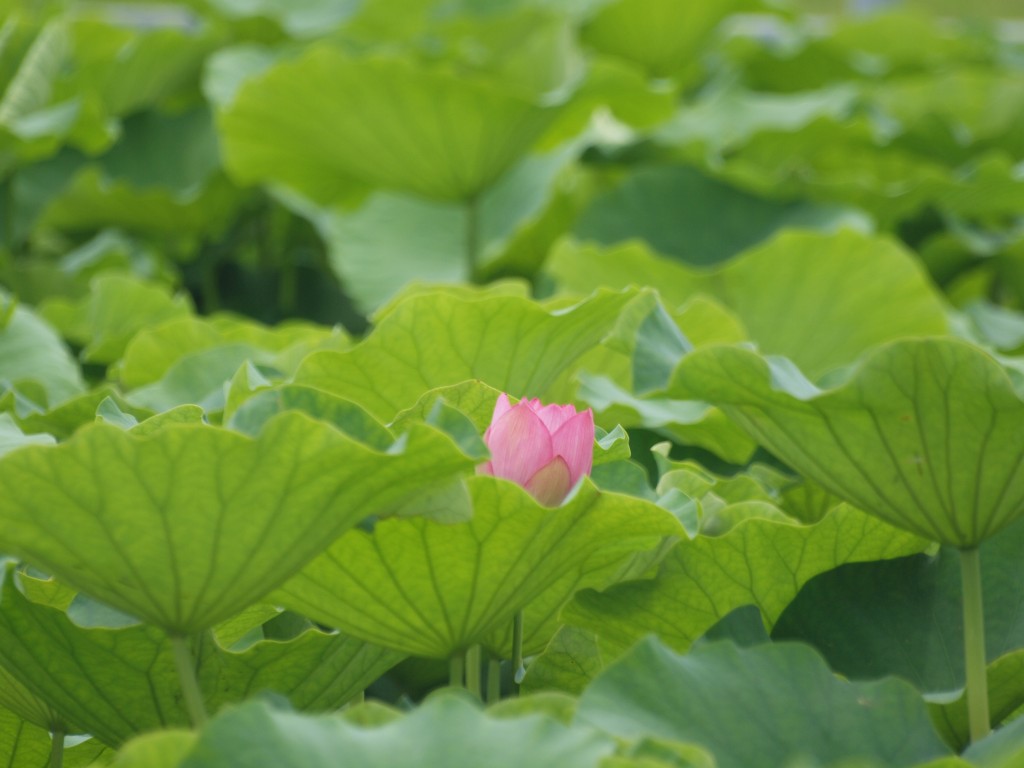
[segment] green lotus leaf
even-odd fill
[[[476,301],[443,294],[414,295],[390,312],[364,341],[348,352],[318,352],[308,356],[295,375],[295,382],[322,389],[359,403],[378,419],[389,421],[401,410],[412,406],[427,390],[475,379],[514,396],[541,396],[578,357],[596,345],[611,329],[617,315],[637,294],[631,290],[619,293],[601,292],[569,308],[551,311],[520,297],[496,297]]]
[[[157,412],[171,409],[186,404],[196,404],[208,412],[219,412],[224,410],[226,403],[225,383],[230,382],[240,369],[254,360],[258,363],[267,361],[270,355],[245,344],[228,344],[187,354],[174,363],[162,379],[129,392],[124,396],[133,406]]]
[[[365,768],[396,768],[416,765],[455,768],[477,768],[484,763],[490,768],[510,768],[528,765],[532,768],[591,768],[615,749],[613,740],[590,727],[566,726],[543,714],[517,718],[491,718],[462,696],[448,692],[432,698],[410,714],[386,724],[366,729],[335,717],[306,717],[286,712],[275,712],[266,703],[251,702],[216,717],[200,734],[197,744],[179,768],[239,768],[263,764],[309,768],[336,768],[342,755],[345,764]]]
[[[624,552],[613,550],[593,553],[581,568],[552,579],[544,590],[523,609],[523,653],[528,657],[544,651],[563,623],[559,613],[573,595],[584,589],[604,590],[615,584],[642,577],[652,570],[675,544],[675,537],[664,537],[658,546],[644,551]],[[513,637],[512,622],[507,622],[498,626],[487,634],[481,643],[494,657],[512,659]]]
[[[164,237],[173,243],[190,237],[219,235],[237,213],[241,195],[220,170],[217,136],[209,111],[203,106],[180,114],[162,114],[158,111],[142,112],[125,120],[123,137],[105,154],[93,160],[74,153],[62,153],[51,160],[25,169],[26,185],[46,189],[33,226],[50,227],[69,232],[115,227]]]
[[[669,513],[643,500],[599,492],[588,481],[559,509],[543,508],[518,486],[506,480],[481,476],[468,481],[474,512],[470,521],[449,526],[421,518],[380,520],[372,533],[352,530],[273,594],[276,602],[317,621],[377,644],[418,655],[445,659],[486,639],[489,633],[510,626],[515,614],[557,584],[561,591],[555,606],[570,598],[577,582],[598,574],[607,579],[608,556],[614,552],[618,557],[653,548],[666,537],[682,534],[678,523]]]
[[[26,435],[18,426],[11,414],[7,413],[0,413],[0,456],[25,445],[49,445],[55,442],[54,438],[47,434],[36,434]]]
[[[1013,716],[1024,702],[1024,651],[1018,650],[997,658],[987,667],[987,685],[991,723],[996,726],[1013,720]],[[966,749],[970,744],[968,707],[966,691],[952,701],[929,701],[929,708],[934,724],[950,746],[959,750]]]
[[[984,739],[971,745],[964,753],[964,757],[970,761],[969,765],[979,768],[1014,768],[1019,765],[1024,757],[1024,721],[1019,719],[1014,722],[994,732]]]
[[[581,696],[576,721],[595,726],[624,739],[651,737],[696,743],[711,751],[719,768],[747,768],[754,765],[792,765],[800,758],[828,766],[860,757],[870,765],[900,767],[950,754],[932,727],[922,700],[908,683],[893,679],[867,683],[849,683],[836,678],[812,648],[798,644],[762,645],[742,650],[728,642],[712,643],[681,657],[653,638],[647,638],[599,676]]]
[[[0,600],[0,662],[17,682],[40,696],[46,707],[114,748],[139,733],[156,728],[188,725],[188,715],[180,698],[178,676],[167,635],[155,627],[136,625],[118,629],[78,627],[64,612],[29,602],[16,588],[8,574]],[[240,653],[226,652],[207,640],[197,646],[199,684],[211,711],[265,690],[285,695],[297,708],[317,711],[336,709],[402,658],[400,654],[340,635],[310,630],[287,642],[260,641]]]
[[[327,329],[301,322],[292,322],[270,328],[251,321],[223,314],[210,317],[182,317],[144,329],[134,335],[125,348],[123,357],[116,367],[117,378],[124,387],[133,389],[159,381],[165,377],[179,361],[189,355],[213,348],[237,345],[252,348],[254,359],[262,354],[268,360],[279,362],[282,355],[290,355],[293,349],[297,351],[324,343],[343,345],[347,343],[347,336],[338,329]]]
[[[188,730],[176,729],[159,731],[138,737],[127,744],[118,752],[111,763],[111,768],[176,768],[192,749],[197,738],[197,733]]]
[[[363,312],[374,310],[413,280],[437,283],[471,280],[504,266],[504,274],[532,274],[555,238],[571,223],[574,207],[563,199],[563,187],[572,186],[572,174],[567,170],[582,151],[578,140],[541,154],[533,154],[520,161],[481,194],[474,212],[459,202],[441,202],[388,191],[376,192],[355,210],[340,206],[319,207],[309,203],[293,202],[291,206],[314,223],[328,247],[331,265]],[[475,227],[471,243],[469,227]]]
[[[701,271],[658,257],[640,242],[607,249],[568,244],[556,250],[547,267],[563,288],[582,294],[599,286],[616,287],[639,284],[656,286],[670,309],[701,293],[714,297],[732,311],[765,353],[787,355],[813,379],[850,363],[870,347],[902,336],[942,334],[948,327],[943,303],[910,252],[888,239],[844,231],[832,235],[787,231],[711,270]],[[856,284],[856,292],[845,287]]]
[[[933,714],[950,743],[960,750],[968,744],[967,710],[961,693],[964,686],[963,630],[960,556],[954,548],[944,546],[936,555],[919,555],[882,562],[850,564],[812,579],[787,608],[772,631],[775,639],[804,641],[818,647],[832,669],[850,679],[873,679],[886,675],[899,675],[931,698]],[[989,667],[991,712],[995,726],[1024,702],[1024,680],[1017,674],[1023,662],[1019,650],[1024,644],[1024,614],[1020,601],[1024,578],[1020,555],[1024,540],[1024,524],[1016,524],[981,544],[980,553],[986,607],[985,618],[986,655],[992,662]]]
[[[854,209],[808,202],[783,202],[756,196],[704,175],[689,165],[654,165],[641,167],[627,175],[613,187],[596,196],[583,211],[573,230],[573,235],[581,240],[608,245],[641,238],[654,251],[689,265],[712,266],[755,246],[783,229],[796,228],[832,232],[844,226],[870,232],[870,222]]]
[[[603,592],[583,591],[562,612],[564,622],[598,633],[607,657],[611,658],[650,632],[674,648],[684,650],[718,621],[740,606],[755,605],[769,629],[809,579],[844,563],[897,557],[921,551],[927,543],[843,504],[814,525],[803,526],[755,517],[739,523],[722,536],[701,536],[680,543],[667,555],[654,579],[615,585]]]
[[[292,575],[358,520],[402,502],[420,487],[470,470],[473,462],[459,452],[449,438],[425,426],[416,426],[387,453],[380,453],[322,423],[292,411],[273,419],[256,439],[206,425],[171,425],[143,438],[102,423],[83,428],[67,443],[54,447],[27,447],[0,458],[0,550],[10,552],[118,609],[178,635],[202,631],[242,610]]]
[[[79,368],[51,326],[29,309],[14,304],[12,298],[0,291],[0,359],[4,359],[0,387],[7,389],[25,384],[41,389],[39,405],[52,407],[83,391],[85,387]]]
[[[530,663],[520,689],[524,694],[547,691],[561,691],[578,696],[609,663],[601,649],[600,639],[596,633],[571,625],[563,625],[550,641],[542,653]]]
[[[211,5],[229,18],[236,19],[269,18],[280,25],[291,37],[319,37],[345,21],[357,11],[361,4],[360,0],[310,0],[300,3],[285,5],[269,0],[244,1],[238,0],[212,0]]]
[[[395,57],[353,57],[331,44],[317,44],[295,59],[279,63],[247,80],[219,117],[226,166],[242,182],[276,181],[324,203],[338,198],[345,184],[352,180],[441,200],[467,200],[488,187],[533,145],[558,114],[558,105],[543,106],[529,95],[521,95],[493,80],[462,76]]]
[[[830,390],[818,390],[783,361],[769,361],[747,350],[723,347],[696,351],[682,360],[668,391],[713,402],[775,455],[831,492],[894,525],[958,548],[974,547],[1024,514],[1024,468],[1019,437],[1024,429],[1024,399],[1002,367],[981,349],[954,339],[896,341],[867,357],[845,384]]]
[[[22,766],[43,766],[50,765],[51,749],[51,734],[45,729],[21,719],[11,711],[0,706],[0,760],[3,764],[14,768]],[[103,763],[104,759],[109,756],[105,746],[93,738],[64,749],[62,765],[66,768],[82,768]]]
[[[66,733],[76,733],[81,731],[78,727],[68,727],[61,715],[37,696],[4,666],[0,666],[0,708],[6,708],[25,721],[48,731],[60,728]]]
[[[66,439],[80,427],[96,420],[98,408],[105,402],[112,403],[122,413],[139,421],[149,418],[153,413],[147,409],[132,407],[117,389],[110,385],[101,385],[95,388],[74,396],[48,410],[33,404],[29,406],[23,401],[18,402],[10,391],[0,399],[0,404],[9,403],[13,406],[12,416],[21,429],[30,434],[48,433],[59,439]]]
[[[171,318],[187,315],[192,311],[191,301],[183,294],[173,295],[167,286],[120,274],[105,274],[92,279],[88,296],[74,303],[55,300],[44,304],[42,308],[43,315],[58,327],[66,338],[83,345],[82,359],[89,362],[111,363],[120,357],[131,337],[144,328],[158,324]]]
[[[651,77],[678,77],[693,73],[694,65],[714,28],[729,14],[742,9],[745,4],[744,0],[721,0],[717,2],[696,4],[678,3],[671,0],[617,0],[604,4],[583,29],[583,40],[599,50],[643,65]]]
[[[301,411],[319,420],[326,421],[345,433],[383,452],[393,443],[394,437],[391,432],[370,416],[358,405],[324,391],[300,385],[287,384],[258,391],[242,403],[229,418],[227,426],[253,436],[257,435],[268,421],[280,413],[291,410]],[[402,428],[407,428],[413,422],[407,422]]]

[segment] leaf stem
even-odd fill
[[[468,282],[472,283],[476,282],[476,272],[480,246],[480,215],[479,194],[473,194],[466,199],[465,253]]]
[[[465,662],[466,666],[465,673],[467,690],[478,699],[482,699],[481,673],[482,653],[481,645],[473,645],[466,653],[466,658]]]
[[[963,594],[964,644],[968,714],[971,742],[975,742],[985,737],[991,731],[988,699],[982,585],[979,550],[974,548],[960,550]]]
[[[486,700],[488,704],[493,704],[500,700],[501,694],[501,671],[500,660],[496,658],[488,658],[487,667],[486,692]]]
[[[512,659],[512,664],[515,686],[520,685],[525,676],[526,671],[524,662],[523,649],[523,632],[524,614],[521,609],[515,616],[513,624]]]
[[[457,653],[450,658],[450,668],[449,685],[453,687],[464,687],[465,677],[465,658],[463,654]]]
[[[200,728],[205,724],[207,717],[204,703],[196,675],[195,664],[189,644],[188,638],[181,636],[171,636],[170,641],[186,707],[194,727]]]
[[[65,737],[65,732],[63,727],[57,726],[51,733],[51,750],[49,762],[49,768],[62,768]]]
[[[4,249],[8,252],[4,258],[12,258],[14,249],[14,173],[7,173],[0,181],[0,209],[3,213],[2,227],[4,235],[3,240]]]

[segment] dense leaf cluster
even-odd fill
[[[622,768],[793,766],[1015,767],[1024,757],[1024,566],[1024,56],[1019,23],[894,13],[812,16],[760,0],[303,0],[182,0],[176,3],[0,0],[0,764],[87,766],[538,766]],[[481,437],[500,392],[592,408],[598,425],[593,471],[559,508],[545,508],[512,482],[474,473],[488,455]],[[958,552],[981,550],[992,735],[970,746]],[[523,614],[526,677],[512,680],[513,618]],[[445,686],[452,679],[486,677],[485,699]]]

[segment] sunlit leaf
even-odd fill
[[[425,481],[455,476],[473,466],[446,437],[426,427],[413,428],[400,450],[381,454],[308,417],[292,413],[275,418],[255,439],[204,425],[172,425],[142,439],[104,423],[85,428],[63,446],[23,449],[0,460],[2,549],[20,556],[78,589],[173,633],[184,634],[208,628],[253,603],[323,550],[333,539],[366,516],[403,500]]]
[[[1019,437],[1024,425],[1024,401],[1003,367],[977,347],[952,339],[896,341],[869,356],[846,383],[832,390],[818,390],[783,360],[769,361],[747,350],[724,347],[698,350],[685,358],[677,370],[670,391],[714,402],[769,450],[821,486],[894,525],[955,547],[973,547],[1019,518],[1024,509],[1024,466]]]
[[[608,567],[608,555],[614,553],[623,558],[633,552],[654,548],[664,537],[679,533],[679,525],[668,513],[642,500],[598,492],[586,483],[573,498],[557,509],[544,508],[512,482],[479,476],[468,481],[475,511],[469,522],[447,525],[419,518],[378,521],[372,533],[353,531],[339,540],[274,594],[276,601],[315,620],[376,643],[417,655],[446,658],[484,640],[488,633],[511,624],[514,614],[558,583],[563,591],[554,600],[554,609],[571,596],[575,583]]]

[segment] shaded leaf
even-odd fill
[[[747,605],[757,605],[768,629],[809,579],[847,562],[892,558],[920,551],[926,543],[850,507],[839,507],[814,526],[801,526],[754,517],[738,524],[722,536],[701,536],[678,544],[665,558],[655,579],[620,584],[601,592],[581,591],[561,615],[566,622],[598,633],[610,658],[646,634],[653,632],[671,647],[684,650],[713,625],[736,608]]]
[[[652,737],[691,742],[708,748],[720,768],[745,768],[757,764],[785,765],[804,757],[827,765],[850,758],[870,758],[882,766],[904,766],[950,753],[932,728],[923,704],[911,686],[896,679],[870,683],[848,683],[835,678],[818,655],[800,644],[764,645],[742,650],[727,642],[710,644],[681,657],[654,639],[647,639],[601,674],[581,696],[576,720],[602,728],[622,738]]]
[[[538,768],[591,768],[600,757],[613,751],[613,741],[591,728],[565,726],[550,718],[538,715],[511,719],[489,717],[461,696],[449,693],[435,696],[412,713],[390,723],[366,729],[334,717],[309,718],[285,712],[274,712],[265,703],[251,702],[226,713],[209,724],[180,768],[246,768],[266,765],[268,761],[283,768],[333,768],[342,754],[347,764],[375,768],[421,765],[444,765],[453,768],[477,768],[484,761],[493,768],[518,767],[525,763]]]

